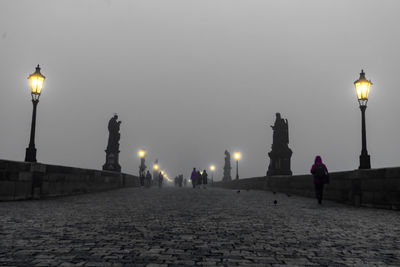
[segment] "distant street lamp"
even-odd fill
[[[40,95],[43,88],[45,77],[40,72],[40,67],[41,66],[37,65],[36,70],[33,74],[31,74],[28,78],[30,84],[33,107],[31,126],[30,140],[28,148],[26,148],[26,152],[25,159],[26,162],[37,162],[36,155],[36,150],[34,141],[35,137],[36,120],[36,116],[37,104],[38,104]]]
[[[367,107],[368,97],[370,89],[372,82],[366,79],[363,69],[360,74],[360,78],[356,81],[354,83],[359,104],[362,116],[362,149],[360,157],[360,162],[359,169],[370,169],[371,167],[370,159],[370,155],[368,155],[367,149],[366,134],[365,111]]]
[[[159,169],[159,165],[158,164],[154,164],[153,166],[153,170],[156,171],[160,170]]]
[[[211,183],[213,183],[213,178],[215,169],[215,165],[211,165],[210,168],[211,173],[212,175],[211,179]]]
[[[144,183],[144,179],[146,167],[145,162],[146,151],[141,149],[142,150],[139,150],[138,154],[141,160],[141,163],[139,167],[139,176],[143,182],[141,183]]]
[[[240,152],[235,152],[234,154],[234,158],[236,161],[236,180],[240,179],[239,178],[238,169],[238,163],[242,156]]]

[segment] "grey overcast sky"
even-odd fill
[[[28,146],[32,107],[27,77],[39,63],[46,78],[38,109],[36,143],[38,160],[44,163],[100,169],[105,161],[105,150],[108,137],[107,124],[115,111],[122,121],[120,162],[124,172],[137,174],[139,162],[137,152],[140,147],[148,150],[147,163],[157,158],[170,177],[182,173],[187,177],[193,167],[206,168],[213,162],[217,167],[216,178],[221,179],[225,149],[242,151],[243,158],[239,164],[240,177],[265,176],[272,139],[272,126],[277,111],[289,121],[290,147],[293,151],[292,170],[295,174],[307,174],[316,154],[321,154],[330,171],[352,170],[358,168],[361,145],[361,117],[353,84],[362,69],[373,83],[366,113],[368,150],[373,168],[400,166],[399,74],[400,49],[400,1],[340,0],[331,1],[287,0],[267,1],[188,0],[28,1],[2,0],[0,4],[0,158],[22,161]]]

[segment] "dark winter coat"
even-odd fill
[[[322,163],[322,160],[320,156],[316,156],[315,161],[315,162],[312,166],[311,170],[309,171],[313,174],[314,178],[314,184],[329,184],[330,181],[329,176],[329,174],[326,165]],[[322,176],[318,176],[316,172],[317,168],[318,167],[322,167],[324,171],[324,173]]]
[[[205,172],[203,172],[202,176],[203,184],[205,184],[205,186],[208,182],[208,174]]]

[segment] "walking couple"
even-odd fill
[[[200,171],[197,171],[196,168],[193,168],[193,170],[191,174],[191,180],[193,188],[196,188],[197,185],[200,189],[202,184],[203,186],[204,190],[205,189],[208,182],[208,175],[205,169],[201,174]]]

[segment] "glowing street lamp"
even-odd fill
[[[139,167],[139,176],[141,179],[141,183],[143,187],[144,184],[144,180],[146,167],[145,162],[146,151],[142,149],[138,151],[139,158],[140,156],[141,163]]]
[[[144,158],[146,155],[146,151],[141,149],[142,150],[139,150],[138,154],[140,158]]]
[[[215,165],[211,165],[210,168],[211,173],[212,173],[211,181],[213,184],[213,179],[215,168],[216,170]]]
[[[356,92],[358,101],[362,116],[362,149],[360,157],[360,162],[359,169],[371,169],[370,156],[367,151],[366,133],[365,112],[367,107],[368,97],[372,83],[371,81],[365,78],[365,74],[363,70],[361,70],[360,77],[358,80],[354,82]]]
[[[239,179],[238,168],[238,163],[242,156],[240,152],[235,152],[234,154],[234,158],[236,161],[236,177],[237,181]]]
[[[153,165],[153,169],[154,171],[158,171],[159,169],[159,165],[157,163]]]
[[[30,84],[33,107],[31,126],[30,140],[28,148],[26,148],[26,152],[25,159],[26,162],[37,162],[36,157],[36,150],[34,141],[35,137],[36,120],[36,116],[37,104],[38,104],[40,95],[43,88],[45,77],[40,72],[40,67],[41,66],[37,65],[36,70],[33,74],[31,74],[28,78]]]

